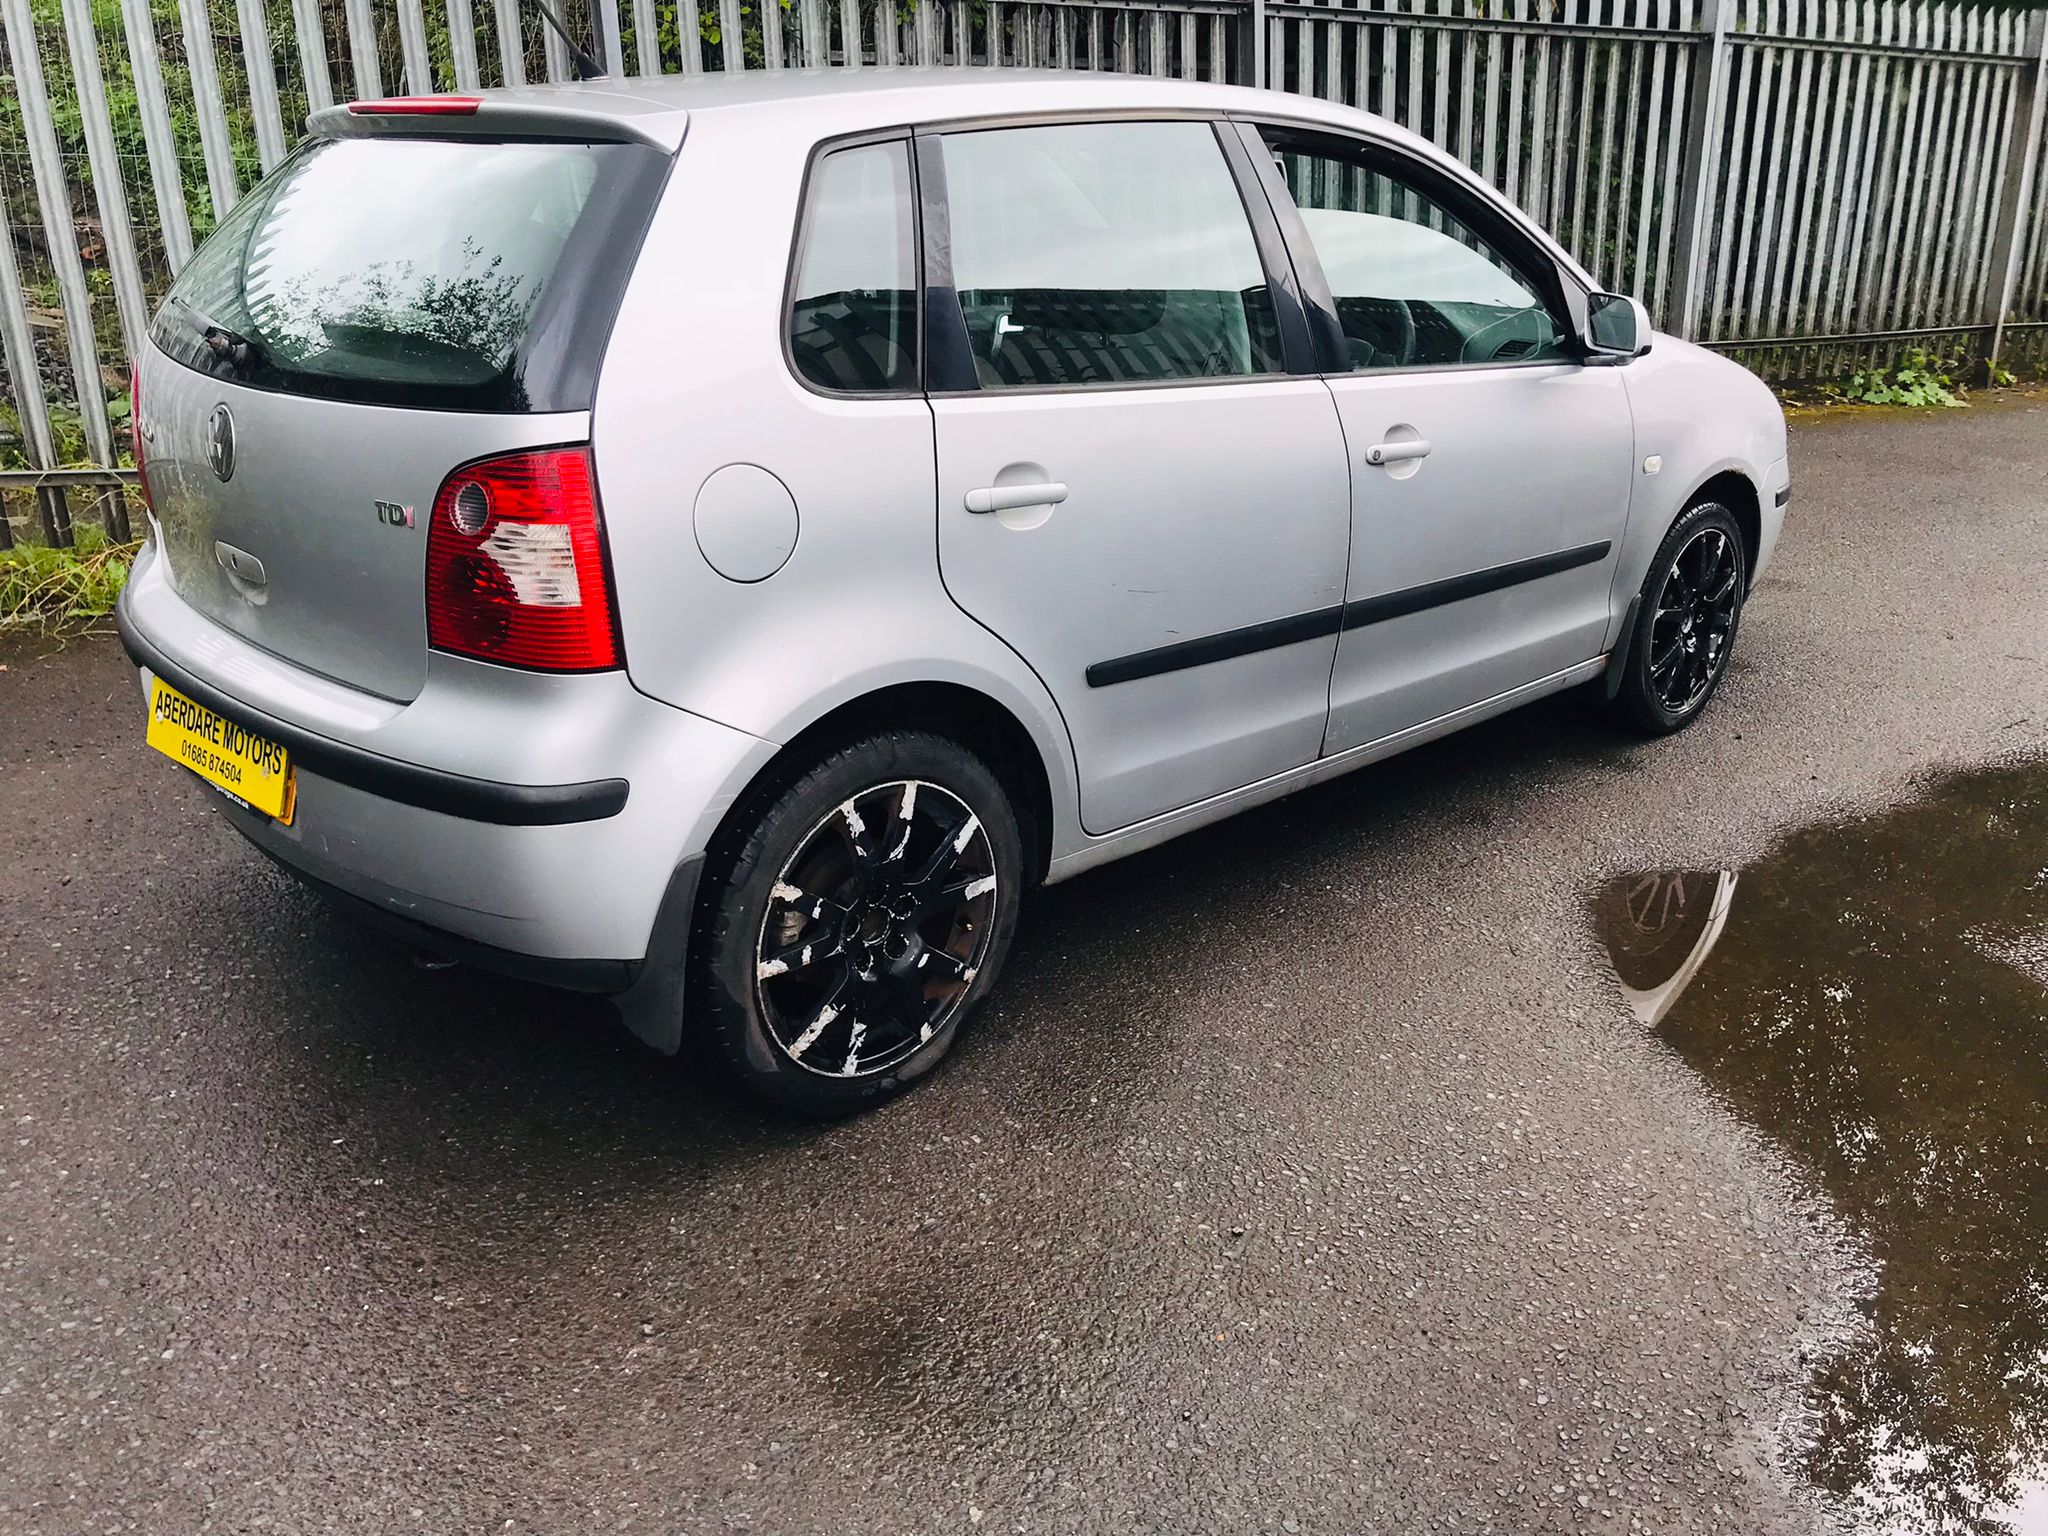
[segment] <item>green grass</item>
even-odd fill
[[[0,633],[25,631],[48,634],[71,633],[88,629],[111,613],[140,543],[113,544],[98,530],[83,527],[77,530],[77,547],[68,550],[26,544],[0,552]]]

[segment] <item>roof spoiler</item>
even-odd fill
[[[540,86],[469,93],[390,97],[337,105],[312,114],[307,123],[313,135],[330,138],[450,136],[565,139],[645,143],[672,154],[682,142],[688,114],[673,104],[583,84],[563,87]]]

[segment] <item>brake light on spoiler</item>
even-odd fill
[[[346,109],[352,115],[401,116],[464,116],[476,114],[482,103],[480,97],[435,95],[400,97],[351,102]]]

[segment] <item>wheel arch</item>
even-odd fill
[[[1688,511],[1704,502],[1715,501],[1727,506],[1734,517],[1743,541],[1744,569],[1749,582],[1753,584],[1762,540],[1762,514],[1761,497],[1755,480],[1740,467],[1724,467],[1707,478],[1685,499],[1666,530]]]
[[[1604,685],[1611,699],[1634,644],[1635,621],[1643,588],[1657,549],[1681,519],[1702,503],[1715,502],[1727,507],[1735,520],[1743,548],[1747,581],[1753,585],[1762,536],[1762,505],[1757,480],[1744,462],[1724,459],[1714,464],[1668,512],[1646,516],[1640,525],[1631,517],[1628,543],[1634,555],[1626,555],[1616,569],[1616,592],[1627,592],[1627,602],[1615,609],[1608,644],[1608,667]]]
[[[834,747],[886,729],[921,729],[951,739],[981,757],[1003,785],[1017,812],[1025,850],[1027,883],[1035,886],[1045,878],[1055,842],[1057,810],[1054,769],[1036,736],[1016,711],[991,694],[961,682],[921,679],[885,683],[841,700],[797,727],[734,797],[705,846],[715,852],[728,846],[737,830],[775,793]]]

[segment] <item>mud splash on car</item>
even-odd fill
[[[1863,1328],[1814,1369],[1802,1470],[1858,1532],[1973,1535],[2048,1531],[2048,765],[2028,764],[1944,779],[1912,802],[1876,817],[1805,829],[1742,870],[1654,870],[1616,878],[1595,896],[1595,920],[1631,1009],[1700,1073],[1718,1097],[1784,1150],[1866,1245],[1878,1269]]]

